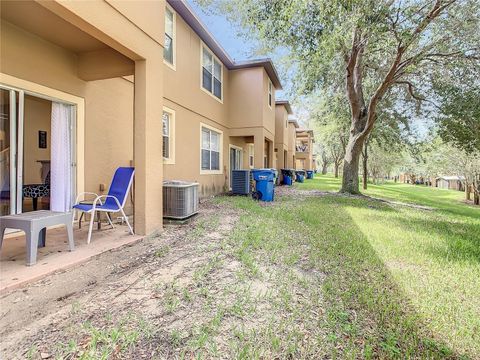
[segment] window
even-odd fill
[[[222,98],[222,65],[217,59],[206,47],[202,47],[202,87],[207,91],[216,97],[221,100]]]
[[[170,157],[170,123],[171,119],[170,117],[171,115],[167,112],[164,111],[162,116],[163,128],[163,157],[167,159]]]
[[[210,129],[202,126],[201,133],[202,140],[201,147],[201,170],[220,170],[220,142],[221,134]]]
[[[166,7],[165,14],[165,33],[164,56],[164,61],[171,65],[174,65],[174,52],[175,40],[174,35],[175,29],[174,31],[175,25],[175,16],[172,10],[168,7]]]
[[[268,103],[270,107],[272,107],[273,93],[273,87],[271,82],[269,79],[268,86]]]
[[[174,146],[175,124],[175,112],[172,110],[164,107],[162,117],[162,133],[163,143],[162,143],[164,163],[169,164],[174,164]]]
[[[253,169],[254,167],[254,144],[250,144],[248,145],[249,157],[249,167]]]

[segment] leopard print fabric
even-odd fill
[[[44,184],[34,184],[24,185],[23,188],[23,196],[26,197],[30,198],[49,197],[50,195],[50,172],[49,172],[46,177],[45,182]]]

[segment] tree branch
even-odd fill
[[[402,84],[407,85],[407,90],[411,97],[418,101],[426,101],[426,99],[414,93],[414,86],[410,81],[404,80],[402,81],[395,81],[396,84]]]

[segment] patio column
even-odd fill
[[[270,168],[274,168],[274,158],[275,154],[274,151],[274,142],[270,140],[266,140],[268,141],[268,165]]]
[[[264,147],[265,138],[263,133],[263,129],[260,129],[255,132],[254,137],[254,167],[257,168],[263,168],[264,164],[265,146]]]
[[[134,139],[135,187],[135,233],[142,235],[150,234],[162,228],[162,192],[163,170],[162,135],[163,89],[163,52],[150,55],[147,60],[140,60],[135,62]]]

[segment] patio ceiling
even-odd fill
[[[34,1],[16,1],[8,0],[6,1],[1,1],[1,16],[2,20],[14,25],[47,41],[61,47],[78,55],[78,73],[79,77],[86,81],[133,75],[134,73],[134,62],[114,49],[70,23],[41,5]]]
[[[109,48],[105,44],[82,31],[73,25],[54,14],[34,1],[5,1],[1,0],[1,17],[2,19],[39,36],[48,41],[76,53],[98,50]]]

